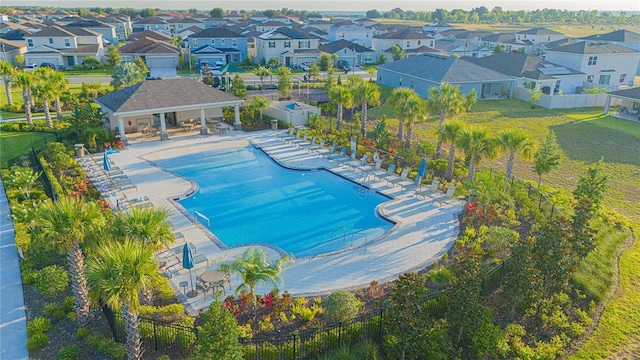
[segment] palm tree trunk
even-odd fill
[[[339,103],[337,107],[337,115],[336,126],[336,130],[340,131],[341,129],[343,114],[343,105]]]
[[[61,107],[61,102],[59,97],[56,97],[55,100],[55,107],[57,119],[58,121],[62,121],[63,119],[63,117]]]
[[[32,93],[31,90],[28,90],[29,102],[30,106],[33,112],[35,109],[35,98],[34,98]]]
[[[142,355],[142,350],[138,314],[132,310],[128,303],[123,304],[123,309],[125,320],[126,337],[127,359],[130,360],[137,360],[141,359]]]
[[[11,90],[10,88],[11,86],[9,78],[5,76],[3,79],[4,84],[7,98],[8,106],[12,106],[13,104],[13,100]]]
[[[537,188],[539,191],[541,184],[542,174],[539,175],[539,176]]]
[[[75,241],[72,245],[70,250],[67,255],[67,261],[69,262],[70,272],[72,283],[72,288],[76,303],[75,306],[76,313],[79,326],[83,326],[87,323],[90,309],[90,301],[86,275],[85,274],[85,267],[84,256],[79,242]]]
[[[438,136],[436,147],[436,158],[441,158],[442,156],[442,143],[440,138]],[[442,133],[444,128],[444,124],[446,119],[446,115],[443,113],[441,113],[439,119],[439,133]]]
[[[399,118],[398,125],[398,132],[397,139],[398,141],[402,141],[403,140],[404,132],[404,120],[401,118]]]
[[[453,171],[455,160],[455,147],[453,143],[450,144],[450,145],[448,157],[448,162],[445,177],[447,180],[451,180],[453,177]]]
[[[506,168],[506,173],[505,175],[507,183],[508,184],[511,178],[513,169],[513,166],[515,158],[515,152],[510,152],[510,153]]]
[[[367,112],[367,103],[363,101],[362,106],[361,125],[361,132],[364,139],[366,139],[366,132]]]
[[[43,98],[43,103],[45,115],[46,125],[51,128],[53,128],[53,125],[50,112],[49,103],[49,99],[46,97]]]
[[[23,90],[22,95],[23,93],[23,97],[25,116],[26,120],[29,126],[33,125],[31,109],[30,102],[29,93],[25,90]]]
[[[414,126],[413,121],[410,121],[409,124],[406,138],[405,145],[406,148],[409,148],[411,144],[411,140],[413,133],[413,128]]]
[[[469,166],[468,171],[468,179],[469,181],[473,181],[476,166],[475,161],[475,156],[472,155],[470,158]]]

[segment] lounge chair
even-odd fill
[[[291,133],[291,136],[285,138],[282,140],[289,143],[300,138],[301,133],[301,129],[293,129]]]
[[[440,181],[438,180],[433,180],[429,188],[425,190],[416,192],[417,197],[418,196],[422,196],[424,200],[428,195],[434,194],[433,193],[437,192]]]
[[[368,160],[368,156],[366,153],[359,161],[355,163],[351,163],[347,164],[349,167],[354,169],[355,170],[357,168],[361,168],[367,164]]]
[[[322,157],[326,156],[328,157],[334,154],[336,150],[337,146],[336,142],[335,144],[334,142],[331,147],[332,148],[327,149],[323,149],[318,151],[318,154]]]
[[[344,159],[337,159],[338,163],[339,163],[342,165],[347,165],[348,167],[348,163],[357,161],[356,158],[356,152],[352,152],[354,153],[351,153],[351,156],[343,158]]]
[[[408,184],[406,184],[408,180],[407,179],[409,171],[409,167],[405,167],[401,172],[400,176],[396,177],[387,177],[386,180],[387,180],[387,184],[391,184],[395,187],[396,183],[402,187]],[[409,180],[409,184],[411,183]]]
[[[375,163],[373,167],[369,166],[365,168],[362,169],[365,174],[367,175],[371,175],[375,176],[375,173],[381,171],[382,160],[380,159],[378,159]]]
[[[331,161],[338,159],[344,158],[346,154],[347,148],[346,146],[343,146],[340,151],[339,153],[333,154],[328,156],[327,158],[330,162]]]
[[[315,134],[313,137],[312,135],[311,141],[308,143],[302,143],[298,146],[301,148],[307,148],[307,149],[312,146],[315,145],[316,138]]]
[[[326,140],[322,139],[319,144],[319,145],[314,146],[314,145],[307,147],[307,150],[311,152],[316,150],[323,149],[324,147],[325,141]]]
[[[374,176],[378,178],[380,180],[386,179],[386,178],[391,176],[395,176],[395,173],[396,165],[392,163],[393,164],[390,164],[386,171],[386,172],[379,174],[374,174]]]
[[[277,134],[277,139],[283,140],[288,137],[293,136],[293,128],[292,128],[287,131],[282,131]]]
[[[293,145],[299,145],[304,143],[308,141],[308,133],[305,133],[303,139],[297,138],[299,139],[292,140],[290,143]]]

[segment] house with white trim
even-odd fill
[[[267,62],[273,58],[278,59],[281,64],[288,67],[293,67],[303,62],[311,62],[320,58],[319,39],[292,29],[286,28],[279,28],[275,30],[261,35],[256,38],[256,45],[257,55],[255,61],[259,63],[263,59]]]
[[[401,31],[394,31],[383,34],[375,35],[372,40],[372,49],[379,55],[389,51],[389,49],[397,45],[403,50],[417,49],[422,47],[435,48],[435,44],[436,40],[430,35],[426,35],[412,29]],[[392,59],[388,57],[388,61],[392,61]]]
[[[345,40],[368,48],[372,48],[372,40],[375,33],[373,27],[367,27],[352,23],[339,23],[329,28],[327,39],[332,42],[341,40]]]
[[[202,65],[207,64],[212,67],[216,62],[220,61],[224,64],[231,63],[240,63],[246,58],[248,53],[247,42],[247,37],[225,28],[219,27],[207,28],[188,37],[189,47],[192,55],[196,56],[196,66],[198,69]]]
[[[25,34],[25,40],[27,47],[27,51],[24,55],[25,59],[25,63],[33,63],[37,64],[48,63],[53,64],[56,69],[63,68],[70,68],[83,62],[88,56],[95,56],[98,60],[102,61],[104,56],[104,50],[102,34],[80,28],[54,26],[44,28],[32,34]]]

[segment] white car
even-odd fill
[[[303,62],[299,64],[299,68],[304,71],[308,71],[310,68],[310,63],[306,62]]]

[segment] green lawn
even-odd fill
[[[636,240],[640,234],[640,122],[622,120],[602,113],[603,108],[561,110],[531,109],[528,103],[516,100],[479,101],[470,113],[458,117],[465,122],[486,128],[494,135],[507,128],[519,128],[529,133],[538,142],[551,130],[555,132],[561,152],[561,166],[543,179],[543,183],[568,192],[574,189],[577,181],[591,163],[603,159],[605,172],[608,176],[610,188],[605,197],[604,205],[619,212],[631,220],[636,229]],[[571,359],[637,358],[640,351],[640,273],[638,265],[640,261],[640,242],[636,241],[632,247],[622,255],[619,266],[620,282],[618,290],[610,299],[595,331],[585,344]],[[611,234],[609,241],[597,240],[601,247],[593,255],[589,265],[581,269],[577,281],[585,285],[590,293],[602,296],[612,274],[616,269],[612,267],[612,254],[622,239],[619,234]],[[435,143],[438,117],[432,116],[416,126],[417,139],[429,139]],[[513,173],[520,178],[536,181],[538,176],[532,171],[532,163],[517,159]],[[379,119],[384,113],[389,118],[392,132],[397,131],[397,121],[392,118],[396,115],[385,104],[370,110],[371,119]],[[504,172],[506,155],[494,160],[481,162],[481,166]]]
[[[0,168],[4,168],[7,167],[7,161],[14,158],[27,154],[31,149],[31,143],[42,141],[45,137],[48,140],[53,138],[54,134],[35,132],[8,132],[0,131]]]

